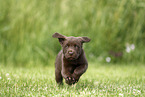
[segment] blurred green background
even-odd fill
[[[67,36],[87,36],[92,39],[90,43],[84,44],[84,48],[89,62],[128,63],[144,63],[145,61],[145,0],[73,0],[75,1],[67,0],[0,0],[0,64],[11,65],[9,64],[18,65],[40,65],[38,64],[47,65],[54,65],[54,61],[57,54],[61,48],[57,39],[52,38],[53,33],[58,32]]]

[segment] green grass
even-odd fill
[[[125,96],[145,96],[145,72],[144,70],[145,66],[143,65],[133,65],[113,64],[115,65],[109,64],[104,65],[98,64],[98,65],[94,63],[94,64],[89,65],[87,72],[83,75],[78,83],[72,86],[67,86],[69,85],[65,84],[62,86],[58,86],[55,81],[54,78],[54,66],[45,67],[41,66],[30,67],[26,67],[0,66],[0,96],[4,97],[19,96],[47,96],[51,97],[52,96],[58,96],[58,97],[62,96],[69,97],[69,96],[73,97],[77,96],[80,97],[84,97],[91,96],[89,97],[104,96],[116,96],[120,97]]]

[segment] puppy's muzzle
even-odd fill
[[[69,50],[68,53],[71,57],[74,53],[73,50]]]

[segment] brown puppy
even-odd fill
[[[66,83],[70,85],[74,84],[74,83],[78,82],[79,79],[82,74],[87,70],[88,64],[84,51],[82,47],[83,43],[88,42],[91,40],[87,37],[67,37],[58,33],[54,33],[53,36],[54,38],[58,38],[60,43],[62,47],[62,49],[58,54],[56,58],[55,67],[55,78],[57,83],[62,84],[63,77],[64,78]]]

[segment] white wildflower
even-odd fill
[[[93,90],[92,92],[94,95],[95,91],[95,90]]]
[[[133,44],[130,45],[131,50],[134,50],[135,49],[135,45]]]
[[[1,77],[0,77],[1,80],[3,78]]]
[[[130,53],[131,50],[129,46],[126,47],[126,52],[129,53]]]
[[[109,58],[108,56],[106,59],[106,63],[107,61],[109,63],[111,60],[110,56]]]
[[[123,97],[123,94],[119,93],[120,94],[118,95]]]
[[[139,95],[141,92],[139,89],[138,91]]]
[[[10,78],[7,79],[10,80]]]
[[[129,53],[135,49],[135,45],[133,44],[129,45],[131,44],[127,44],[126,47],[126,52]]]
[[[9,73],[7,73],[6,76],[9,76]]]

